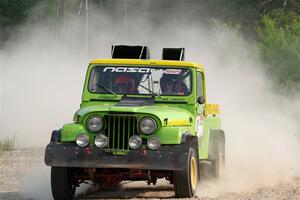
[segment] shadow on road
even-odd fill
[[[2,192],[1,190],[0,195],[0,199],[3,200],[19,200],[23,199],[21,195],[20,196],[19,192]]]
[[[159,184],[155,186],[151,185],[152,186],[148,186],[146,183],[142,182],[126,183],[126,182],[122,184],[117,188],[103,191],[97,191],[89,192],[80,198],[80,199],[84,200],[91,199],[128,199],[132,198],[139,199],[149,198],[160,199],[165,199],[174,198],[175,196],[172,185]]]

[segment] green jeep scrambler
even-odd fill
[[[76,187],[80,184],[89,181],[105,188],[110,187],[115,187],[123,180],[144,180],[155,185],[158,178],[164,178],[174,185],[175,197],[191,197],[195,196],[200,174],[200,163],[209,163],[208,173],[215,177],[219,177],[225,162],[225,135],[221,128],[221,121],[219,117],[219,106],[215,104],[207,104],[206,99],[206,89],[204,69],[203,65],[184,61],[184,48],[164,48],[162,60],[149,60],[149,48],[145,46],[124,46],[120,45],[112,47],[112,59],[92,60],[88,66],[80,108],[75,114],[72,123],[66,124],[60,129],[52,132],[51,140],[45,151],[45,164],[51,167],[51,186],[54,199],[74,199]]]

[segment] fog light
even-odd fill
[[[89,139],[87,135],[83,134],[79,134],[76,139],[76,144],[80,147],[86,147],[89,143]]]
[[[138,136],[135,135],[131,137],[130,136],[129,143],[130,148],[135,149],[137,149],[141,147],[142,143],[142,139]]]
[[[103,148],[107,146],[108,144],[108,140],[107,136],[106,136],[102,134],[98,134],[95,138],[95,145],[100,148]]]
[[[159,148],[161,144],[161,142],[159,138],[157,137],[152,137],[150,138],[149,138],[147,142],[147,146],[152,150],[155,150]]]

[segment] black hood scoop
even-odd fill
[[[117,104],[115,105],[118,106],[130,107],[145,106],[149,106],[154,105],[154,98],[146,98],[134,97],[130,97],[124,96],[120,99],[122,100]]]

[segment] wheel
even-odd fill
[[[71,168],[61,167],[51,167],[51,185],[52,193],[54,200],[73,200],[75,196],[75,191],[76,187],[75,186],[72,182],[72,172]]]
[[[209,158],[211,161],[212,162],[210,176],[213,178],[219,178],[223,176],[225,165],[225,139],[222,134],[213,134],[212,133],[210,142],[211,148],[211,152]]]
[[[190,198],[195,196],[199,178],[198,163],[198,159],[196,155],[194,148],[190,148],[189,151],[188,160],[188,164],[186,168],[186,169],[179,171],[174,171],[174,188],[176,197],[185,198]]]

